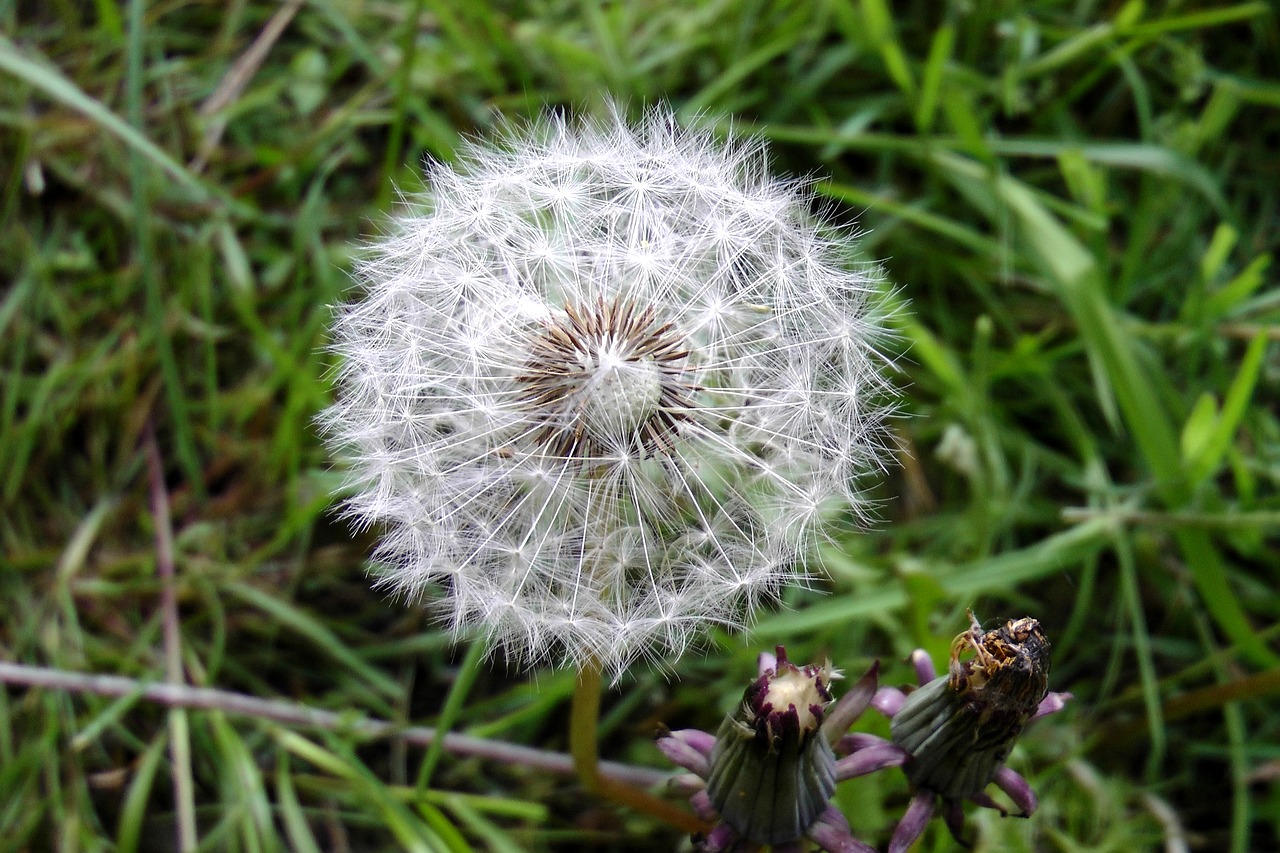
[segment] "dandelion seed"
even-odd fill
[[[706,132],[679,129],[669,111],[657,109],[632,128],[615,112],[605,122],[573,124],[555,115],[465,150],[457,166],[430,165],[427,190],[359,268],[363,297],[339,310],[334,347],[343,358],[337,403],[323,417],[330,439],[350,460],[355,492],[349,514],[386,531],[375,556],[382,584],[410,598],[429,597],[456,633],[478,631],[520,662],[595,663],[615,675],[638,657],[677,658],[708,626],[740,627],[786,583],[807,576],[806,560],[841,511],[860,512],[858,478],[880,464],[883,382],[878,281],[850,256],[847,235],[815,218],[805,186],[767,178],[763,148],[756,141],[719,142]]]

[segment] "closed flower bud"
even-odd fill
[[[834,752],[820,731],[825,707],[831,700],[829,684],[834,675],[829,665],[797,667],[787,661],[784,650],[779,646],[775,668],[765,671],[747,690],[738,717],[727,717],[719,729],[707,779],[707,795],[722,819],[748,841],[771,844],[799,839],[825,809],[836,785]]]
[[[838,763],[831,744],[847,753],[845,729],[868,707],[877,691],[878,665],[874,665],[833,705],[830,684],[840,675],[828,664],[797,667],[787,660],[784,648],[778,645],[775,654],[761,653],[758,665],[759,677],[747,689],[737,714],[726,717],[716,737],[698,730],[662,731],[656,745],[673,762],[691,772],[672,780],[672,788],[689,794],[696,813],[715,826],[700,842],[699,849],[714,853],[734,853],[757,850],[764,843],[778,850],[807,850],[809,841],[828,853],[874,853],[874,849],[853,837],[847,820],[829,800],[839,780],[868,772],[867,763],[853,755]],[[887,766],[878,753],[870,757],[881,766]]]

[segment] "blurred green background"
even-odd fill
[[[1010,761],[1038,786],[1042,809],[1027,822],[969,809],[979,851],[1280,850],[1280,421],[1280,292],[1270,258],[1280,240],[1280,22],[1271,3],[761,0],[471,2],[465,0],[0,1],[0,660],[67,670],[189,682],[404,724],[433,724],[451,691],[466,733],[563,750],[572,673],[481,666],[473,683],[427,613],[370,590],[363,563],[374,539],[336,520],[340,478],[311,425],[331,396],[325,325],[348,286],[351,260],[420,181],[422,157],[450,159],[465,137],[554,105],[594,111],[611,97],[634,107],[665,99],[684,116],[771,140],[777,172],[814,177],[837,218],[866,230],[862,248],[896,284],[902,455],[875,494],[881,521],[826,551],[830,582],[792,596],[748,637],[722,637],[667,676],[639,669],[605,697],[605,756],[662,768],[650,738],[658,723],[714,729],[752,675],[755,650],[785,642],[794,660],[828,657],[852,673],[879,656],[887,683],[911,680],[903,657],[920,645],[942,661],[970,606],[985,620],[1037,615],[1056,646],[1052,687],[1076,694],[1068,711],[1032,726]],[[217,711],[171,711],[140,699],[11,686],[0,689],[0,850],[173,850],[180,836],[208,851],[674,849],[679,834],[582,797],[571,778],[446,755],[426,768],[420,747]],[[899,771],[842,784],[837,797],[859,835],[882,849],[909,796]],[[157,535],[148,470],[163,472],[173,533],[176,607],[164,606]],[[938,821],[916,850],[958,850]]]

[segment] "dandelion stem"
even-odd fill
[[[598,762],[598,750],[597,733],[600,705],[601,671],[597,662],[591,661],[579,670],[572,699],[569,740],[575,770],[588,793],[599,793],[601,778],[597,768]]]
[[[572,701],[569,733],[570,751],[578,778],[587,792],[626,806],[659,819],[672,826],[692,834],[709,831],[710,827],[688,812],[643,790],[621,781],[604,776],[600,771],[597,739],[602,682],[600,662],[592,659],[579,670]]]

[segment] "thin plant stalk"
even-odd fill
[[[172,684],[184,683],[180,628],[176,597],[173,535],[167,491],[164,480],[163,464],[153,424],[148,423],[144,437],[145,452],[147,457],[153,519],[155,528],[157,573],[161,582],[160,603],[162,615],[164,656],[166,664],[166,681]],[[168,712],[173,783],[177,818],[176,824],[178,848],[183,853],[195,850],[198,844],[189,721],[185,709],[173,707]]]
[[[710,827],[688,812],[637,787],[605,776],[600,771],[598,741],[599,714],[602,683],[602,672],[599,660],[591,660],[579,670],[572,699],[569,738],[570,752],[579,780],[588,793],[607,799],[651,816],[688,833],[707,832]]]

